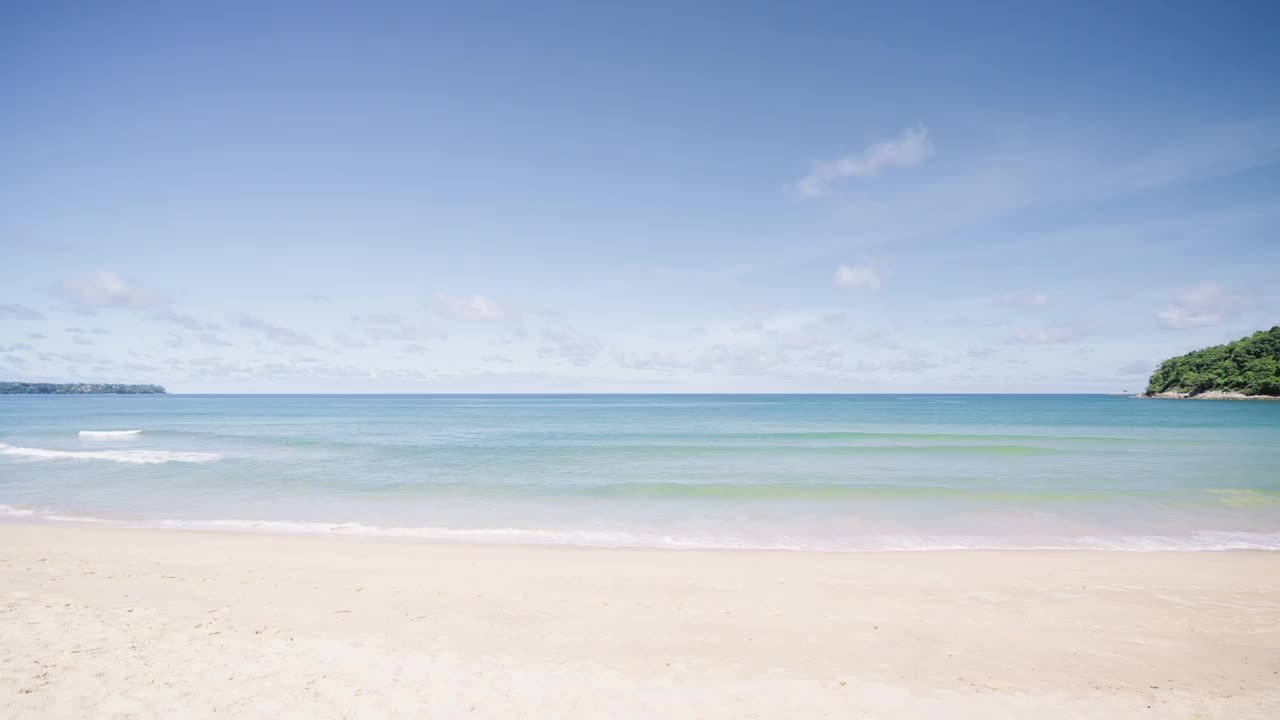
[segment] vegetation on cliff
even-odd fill
[[[1199,350],[1164,361],[1151,377],[1147,390],[1149,395],[1167,392],[1185,393],[1192,396],[1211,391],[1235,392],[1250,396],[1259,395],[1280,395],[1280,325],[1230,343]]]
[[[100,383],[71,383],[65,384],[43,383],[10,382],[0,382],[0,394],[162,394],[166,392],[164,388],[158,385],[145,384],[141,385]]]

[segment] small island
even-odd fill
[[[37,383],[15,382],[0,382],[0,394],[163,394],[167,392],[162,386],[151,384],[78,383]]]
[[[1164,361],[1151,377],[1145,397],[1184,399],[1280,399],[1280,325],[1230,343],[1198,350]]]

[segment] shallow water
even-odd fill
[[[1280,548],[1280,403],[1139,400],[1114,396],[818,396],[581,396],[6,396],[0,397],[0,516],[143,525],[413,537],[442,540],[688,547],[748,547],[828,550],[1069,547],[1136,550],[1175,549]]]

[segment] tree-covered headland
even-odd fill
[[[1152,375],[1147,390],[1148,396],[1163,393],[1184,393],[1190,396],[1217,391],[1253,396],[1280,396],[1280,325],[1230,343],[1202,349],[1164,361]]]

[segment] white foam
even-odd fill
[[[86,460],[105,460],[117,462],[139,464],[155,464],[173,462],[206,463],[221,459],[221,455],[213,453],[189,452],[157,450],[127,450],[75,451],[20,447],[0,443],[0,454],[36,460],[56,460],[63,459]]]
[[[1258,550],[1280,550],[1280,533],[1266,533],[1235,531],[1205,531],[1186,536],[1146,535],[1136,536],[1053,536],[1037,538],[986,536],[882,536],[858,543],[857,550],[914,551],[967,550],[1087,550],[1140,552]]]
[[[59,522],[67,522],[117,525],[122,524],[120,521],[88,516],[43,515],[41,514],[40,519]]]
[[[908,536],[869,536],[858,538],[810,538],[778,537],[770,541],[728,536],[680,536],[600,530],[505,528],[451,528],[428,526],[378,526],[351,522],[333,523],[306,521],[228,519],[202,520],[168,519],[134,522],[91,517],[39,513],[8,505],[0,505],[0,515],[49,521],[122,525],[145,528],[279,534],[340,536],[478,544],[577,546],[581,547],[834,552],[882,551],[902,552],[974,550],[1077,550],[1143,552],[1196,552],[1242,550],[1280,551],[1280,533],[1208,531],[1186,536],[1060,536],[1035,539],[993,536]]]
[[[1034,539],[992,536],[886,536],[829,539],[783,537],[767,540],[722,536],[678,536],[617,531],[509,528],[466,528],[375,526],[351,522],[335,523],[289,521],[224,519],[207,521],[163,520],[148,524],[152,527],[272,533],[338,535],[488,544],[549,545],[683,549],[768,550],[825,552],[884,551],[1012,550],[1085,550],[1141,552],[1180,551],[1280,550],[1280,533],[1222,532],[1203,532],[1187,537],[1163,536],[1119,536],[1113,537],[1069,536]]]
[[[143,430],[79,430],[78,435],[83,438],[104,439],[124,439],[133,438],[141,434]]]
[[[87,516],[77,516],[53,514],[43,514],[27,508],[20,508],[9,505],[0,504],[0,516],[34,518],[34,519],[50,521],[120,525],[123,521]]]
[[[535,545],[568,545],[600,547],[715,548],[748,547],[731,538],[698,539],[659,535],[637,534],[619,531],[573,530],[506,528],[448,528],[428,526],[407,527],[366,525],[352,522],[336,523],[294,521],[222,519],[202,521],[176,520],[166,519],[147,524],[152,527],[313,535],[315,534],[410,539],[465,543]],[[787,549],[779,545],[776,549]]]

